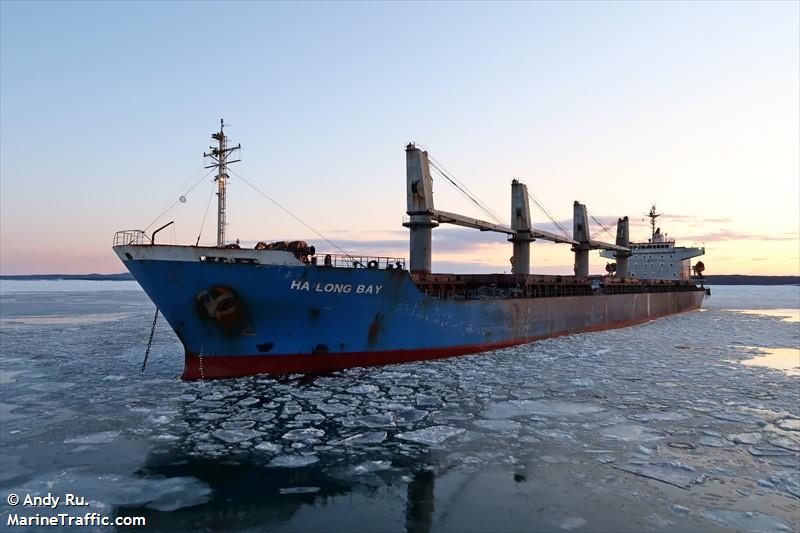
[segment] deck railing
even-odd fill
[[[315,260],[317,266],[337,268],[358,268],[381,269],[405,269],[405,258],[400,258],[373,256],[355,256],[340,254],[318,254],[312,258],[312,264]]]
[[[142,230],[124,230],[122,231],[117,231],[114,236],[114,246],[135,245],[147,245],[151,244],[151,239]]]

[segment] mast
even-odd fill
[[[662,215],[656,212],[656,206],[652,205],[650,210],[647,216],[651,219],[651,238],[655,238],[656,228],[656,218]]]
[[[225,243],[226,207],[226,182],[228,177],[227,172],[227,165],[233,163],[240,161],[239,159],[229,160],[231,153],[241,148],[240,144],[234,147],[227,148],[227,137],[224,133],[224,120],[220,119],[220,131],[212,134],[212,139],[218,141],[218,147],[210,146],[210,152],[202,155],[211,158],[212,163],[204,168],[217,168],[217,173],[215,180],[218,185],[218,208],[217,247],[223,247]]]

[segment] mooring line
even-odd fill
[[[156,324],[159,312],[157,306],[156,309],[147,346],[144,359],[142,365],[141,369],[141,373],[143,373],[145,369],[153,341]]]

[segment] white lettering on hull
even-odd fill
[[[351,284],[331,283],[316,283],[312,286],[308,281],[293,280],[290,285],[290,290],[304,291],[309,292],[336,294],[348,294],[353,293],[358,294],[379,295],[385,285],[359,284],[355,285]]]

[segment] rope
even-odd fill
[[[146,350],[144,359],[141,368],[141,373],[143,373],[145,369],[153,341],[156,324],[159,312],[157,306],[154,317],[152,325]]]
[[[143,231],[145,232],[149,229],[165,215],[177,204],[180,202],[180,196],[175,200],[154,219]],[[189,194],[193,190],[207,177],[215,170],[212,168],[202,176],[187,190],[183,193],[183,197]]]
[[[212,182],[211,194],[209,198],[205,212],[203,217],[198,235],[195,246],[199,246],[199,242],[207,216],[210,206],[212,200],[214,195],[214,191],[216,184]]]
[[[227,169],[232,173],[242,180],[246,184],[269,201],[307,228],[351,260],[356,260],[353,256],[344,250],[326,237],[320,232],[305,222],[282,205],[262,191],[236,172],[231,169]]]

